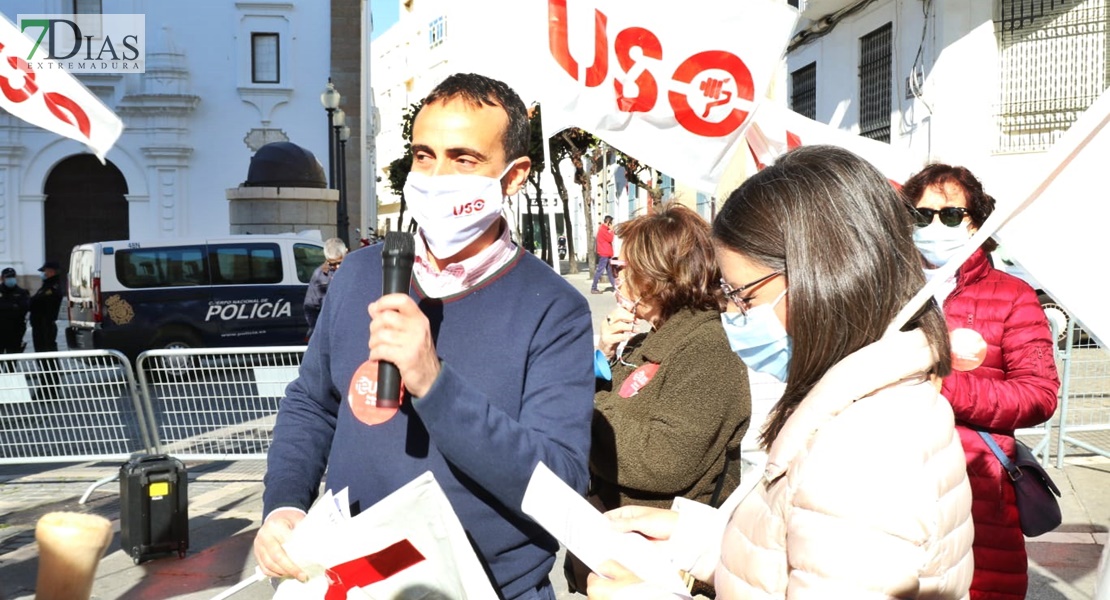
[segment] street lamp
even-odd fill
[[[340,140],[342,130],[345,126],[345,111],[339,107],[332,115],[332,124],[334,149],[336,158],[334,171],[335,177],[333,189],[339,190],[339,199],[336,208],[337,237],[343,240],[346,245],[348,238],[346,225],[347,221],[345,195],[343,190],[344,168],[344,159],[343,155],[345,150],[341,145]]]
[[[348,232],[349,226],[347,194],[346,160],[345,151],[346,144],[350,137],[350,128],[344,124],[338,128],[338,136],[339,144],[337,169],[339,185],[339,197],[337,223],[339,230],[339,236],[349,248]],[[342,115],[344,111],[340,110],[337,114]],[[345,116],[340,121],[345,120]]]
[[[321,103],[326,110],[328,121],[327,129],[328,135],[329,189],[335,189],[336,178],[335,161],[335,135],[333,119],[340,102],[341,96],[337,90],[329,77],[325,90],[320,96]]]

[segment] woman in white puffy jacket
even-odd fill
[[[897,327],[896,316],[925,283],[912,241],[910,212],[884,177],[862,159],[840,148],[815,146],[796,149],[742,184],[726,201],[712,227],[730,311],[721,317],[733,350],[752,368],[786,380],[785,392],[768,417],[760,438],[769,455],[762,479],[740,486],[752,490],[730,514],[682,504],[677,512],[628,506],[609,514],[619,528],[665,540],[678,566],[715,585],[718,598],[966,598],[973,570],[971,496],[962,449],[948,402],[939,393],[940,379],[951,370],[947,330],[942,312],[930,302]],[[610,560],[590,577],[589,596],[594,599],[671,597]]]

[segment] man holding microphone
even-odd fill
[[[413,166],[406,185],[406,198],[418,225],[412,286],[407,294],[382,295],[382,248],[375,246],[348,256],[333,280],[297,380],[290,385],[281,406],[270,451],[264,498],[266,519],[255,542],[255,556],[267,575],[305,577],[280,547],[314,500],[326,468],[326,486],[336,492],[347,487],[355,509],[366,509],[427,470],[434,472],[494,583],[506,600],[555,599],[548,577],[558,544],[519,510],[534,465],[542,461],[572,487],[585,491],[593,401],[592,328],[587,302],[547,265],[512,243],[500,210],[505,196],[520,190],[529,172],[527,111],[518,96],[502,82],[469,73],[448,76],[425,100],[413,126]],[[360,395],[351,385],[356,377],[376,377],[379,360],[396,365],[405,389],[399,408],[377,405],[374,399]]]

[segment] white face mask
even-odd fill
[[[429,249],[435,257],[443,259],[457,254],[478,238],[500,218],[504,201],[501,180],[514,165],[510,164],[497,179],[480,175],[458,174],[432,176],[415,172],[409,172],[404,188],[407,205],[417,223]]]
[[[972,238],[966,220],[954,227],[949,227],[936,220],[925,228],[915,228],[913,235],[913,240],[919,251],[929,263],[938,268],[944,266],[956,252],[960,250]]]

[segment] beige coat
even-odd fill
[[[967,596],[973,570],[971,496],[962,449],[950,406],[925,375],[934,358],[923,333],[895,333],[855,353],[834,366],[794,412],[770,449],[764,480],[736,509],[725,531],[715,581],[718,599],[773,598],[902,598],[959,599]]]

